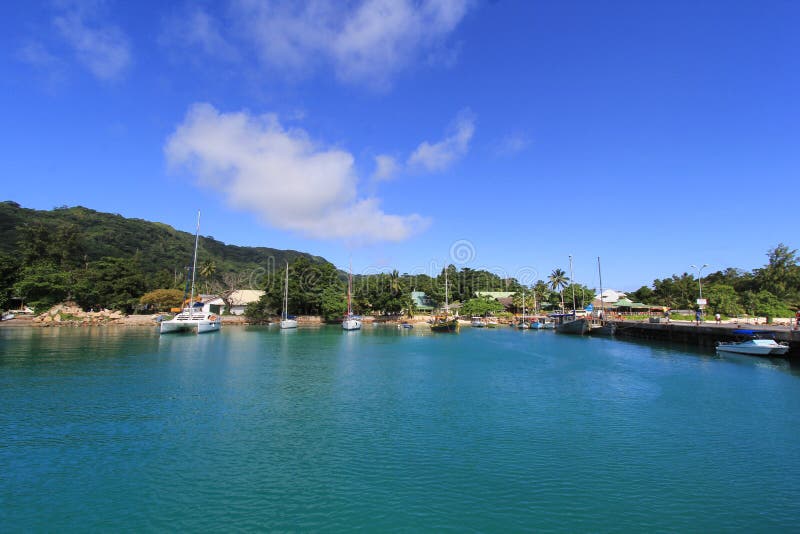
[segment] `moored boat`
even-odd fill
[[[282,315],[280,323],[280,329],[293,329],[298,327],[298,323],[295,317],[288,315],[288,289],[289,271],[288,260],[286,266],[285,282]]]
[[[473,327],[480,328],[487,326],[482,317],[473,317],[472,316],[470,325]]]
[[[789,350],[789,345],[784,343],[780,343],[771,338],[763,337],[772,334],[767,332],[748,330],[734,330],[733,333],[739,335],[751,338],[743,341],[725,342],[718,342],[716,349],[716,353],[731,353],[764,356],[778,356],[785,355]]]
[[[445,307],[443,315],[435,317],[430,327],[432,332],[447,333],[459,333],[460,329],[460,325],[457,318],[449,316],[448,276],[447,272],[447,268],[445,268]]]
[[[352,265],[350,268],[348,279],[347,306],[347,313],[342,323],[343,330],[349,331],[360,330],[362,326],[361,318],[353,314],[352,309],[352,300],[351,296],[352,286]]]
[[[573,311],[572,313],[558,314],[553,314],[549,316],[555,320],[555,329],[557,333],[580,335],[585,335],[589,332],[590,328],[589,320],[585,317],[578,317]]]
[[[161,321],[159,330],[161,334],[185,331],[194,331],[199,334],[203,333],[219,331],[221,327],[221,320],[220,316],[203,310],[201,302],[195,302],[195,277],[197,258],[197,254],[199,239],[200,217],[200,212],[198,211],[193,261],[191,275],[191,289],[189,293],[189,299],[186,301],[186,293],[184,293],[184,309],[173,318],[169,320]]]

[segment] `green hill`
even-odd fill
[[[162,287],[182,287],[186,266],[191,263],[195,235],[172,228],[165,224],[100,212],[83,207],[63,207],[47,211],[23,208],[15,202],[5,201],[0,204],[0,301],[12,296],[25,296],[29,301],[52,300],[61,292],[54,290],[54,297],[44,298],[44,291],[35,291],[35,286],[57,286],[66,284],[66,296],[80,300],[80,282],[97,285],[97,277],[87,276],[90,271],[102,278],[134,276],[136,282],[130,290],[145,291]],[[329,263],[323,258],[292,250],[281,250],[265,247],[247,247],[228,245],[211,237],[200,236],[198,251],[198,267],[207,266],[203,281],[206,287],[237,281],[247,287],[259,283],[265,274],[303,257],[314,263]],[[123,301],[100,301],[96,304],[121,306]],[[124,299],[127,308],[135,295],[129,297]],[[30,282],[26,287],[19,286],[26,279]],[[84,299],[84,305],[93,305],[90,300]]]

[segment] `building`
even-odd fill
[[[251,303],[258,301],[266,292],[262,290],[236,290],[230,295],[229,300],[231,304],[231,309],[226,311],[233,315],[242,315],[246,306]],[[224,313],[226,310],[226,302],[220,297],[214,297],[213,299],[203,300],[203,311],[207,313]]]
[[[414,303],[415,311],[423,313],[429,313],[433,311],[434,307],[434,303],[431,298],[421,291],[411,291],[411,298]]]

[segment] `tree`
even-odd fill
[[[563,289],[566,287],[570,280],[563,269],[555,268],[551,273],[548,279],[550,287],[553,291],[558,291],[561,299],[561,307],[562,311],[565,311],[565,307],[563,295]]]
[[[504,307],[502,304],[492,297],[485,296],[470,299],[463,303],[459,311],[460,315],[471,316],[485,316],[503,311]]]
[[[756,293],[750,292],[746,293],[743,300],[747,312],[752,315],[766,317],[768,321],[775,317],[790,317],[792,313],[777,297],[768,291],[763,290]]]
[[[330,321],[341,318],[344,314],[347,308],[345,297],[338,287],[329,285],[322,290],[320,304],[320,313],[326,321]]]
[[[715,313],[719,313],[726,316],[736,316],[740,314],[744,311],[734,287],[723,284],[715,284],[711,285],[707,285],[705,289],[704,295],[707,299],[709,308]]]
[[[33,265],[22,267],[19,278],[13,287],[13,291],[25,300],[38,313],[49,308],[56,303],[64,301],[70,293],[71,282],[69,274],[51,262],[39,262]]]
[[[209,285],[210,281],[217,269],[216,264],[213,260],[207,260],[203,262],[200,268],[200,275],[204,278],[205,282],[206,292],[210,291],[209,290]]]
[[[139,300],[140,304],[147,307],[151,307],[156,311],[167,311],[171,308],[177,307],[181,307],[183,303],[183,291],[176,289],[157,289],[144,294]]]
[[[797,300],[800,295],[800,268],[798,264],[797,251],[789,248],[782,243],[767,252],[769,261],[766,267],[755,270],[755,277],[756,283],[760,290],[768,291],[781,300]]]

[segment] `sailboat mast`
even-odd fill
[[[197,259],[197,255],[199,239],[200,217],[200,210],[198,210],[194,251],[193,260],[192,272],[191,285],[190,300],[189,305],[191,309],[194,303],[195,277],[196,265]]]
[[[288,319],[288,277],[289,273],[288,268],[289,268],[287,260],[286,264],[285,281],[284,295],[283,310],[283,318],[284,320]]]
[[[576,302],[574,288],[575,281],[574,283],[573,262],[572,255],[569,256],[570,268],[570,283],[572,291],[573,305],[573,312],[577,311],[576,310]]]
[[[525,320],[525,292],[523,288],[522,295],[522,314],[523,324]]]
[[[598,269],[600,289],[601,311],[603,318],[605,318],[604,307],[603,287],[601,269],[600,261],[600,257],[598,255],[597,261],[598,265]]]
[[[351,298],[352,278],[352,263],[350,263],[349,272],[348,283],[347,306],[348,306],[347,311],[348,319],[352,314]]]
[[[447,315],[449,312],[448,291],[448,276],[447,267],[445,267],[445,314]]]

